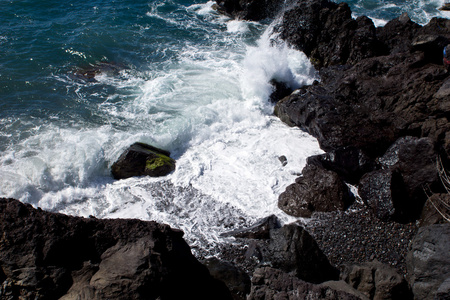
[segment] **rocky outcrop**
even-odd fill
[[[414,299],[408,284],[404,277],[398,274],[395,269],[387,265],[381,263],[377,261],[374,261],[369,263],[365,263],[361,265],[355,265],[347,266],[341,274],[341,278],[351,286],[365,295],[369,299],[374,299],[378,300],[385,299]]]
[[[175,170],[175,161],[170,156],[170,152],[158,148],[142,143],[134,143],[124,152],[112,166],[111,169],[113,175],[115,179],[123,179],[135,176],[148,176],[155,177],[164,176]]]
[[[325,169],[315,165],[307,165],[302,172],[302,176],[296,179],[296,182],[287,187],[285,191],[279,196],[278,207],[285,212],[290,215],[298,217],[310,217],[314,211],[326,212],[346,209],[351,203],[351,196],[348,188],[337,173]]]
[[[439,293],[445,294],[448,289],[448,282],[446,282],[450,276],[450,223],[435,225],[421,227],[418,232],[412,243],[410,252],[407,257],[408,279],[413,291],[415,299],[433,299]]]
[[[307,231],[302,226],[295,224],[287,224],[280,228],[279,223],[273,216],[260,222],[255,226],[249,228],[248,233],[245,229],[226,234],[235,236],[248,245],[246,253],[244,255],[246,259],[256,261],[258,266],[270,265],[285,272],[289,272],[301,279],[308,282],[318,283],[330,280],[337,280],[339,272],[329,262],[327,258],[320,249],[315,241]]]
[[[350,300],[363,299],[357,296],[357,292],[350,293],[331,287],[327,284],[319,285],[312,284],[301,280],[291,274],[286,273],[280,270],[268,267],[264,267],[256,270],[253,275],[252,282],[251,292],[247,299],[252,300],[277,299],[282,299],[301,300],[306,299],[317,300],[321,299],[338,300]]]
[[[450,21],[443,19],[433,19],[428,25],[421,27],[404,15],[375,30],[369,19],[352,20],[350,11],[345,4],[337,4],[323,0],[307,0],[300,3],[284,13],[282,25],[280,27],[281,37],[307,54],[316,67],[321,68],[321,82],[311,86],[304,87],[279,102],[275,110],[276,114],[288,124],[298,126],[317,137],[322,148],[327,151],[334,151],[346,147],[353,147],[361,150],[373,158],[382,155],[390,145],[400,137],[407,135],[419,137],[429,137],[438,148],[445,144],[445,134],[450,129],[447,115],[450,108],[448,99],[448,74],[442,63],[442,49],[450,40]],[[350,23],[354,24],[346,31],[343,27]],[[354,54],[345,54],[350,48]],[[367,40],[359,40],[357,36]]]
[[[232,18],[255,21],[260,21],[269,18],[273,18],[280,10],[283,5],[283,1],[277,0],[216,0],[217,4],[216,9],[222,13],[231,16]]]
[[[307,0],[298,3],[284,12],[282,22],[278,29],[282,38],[308,55],[315,66],[320,69],[321,81],[301,88],[278,102],[275,107],[275,114],[290,126],[297,126],[316,137],[326,154],[309,159],[309,163],[319,165],[338,174],[345,180],[353,184],[359,184],[360,194],[368,206],[381,218],[407,222],[417,219],[427,198],[423,188],[442,193],[435,164],[439,155],[448,166],[449,150],[450,75],[442,64],[442,49],[450,40],[450,19],[433,19],[425,26],[416,25],[406,14],[389,22],[383,27],[375,29],[369,20],[363,17],[353,20],[347,4],[337,4],[324,0]],[[397,154],[397,163],[390,165],[386,161]],[[299,198],[303,192],[296,191]]]
[[[286,10],[283,14],[281,23],[277,30],[280,34],[280,37],[307,55],[316,68],[334,65],[354,64],[362,59],[379,55],[384,54],[385,50],[382,43],[377,38],[375,27],[370,19],[364,16],[357,18],[356,20],[352,18],[350,9],[346,3],[337,3],[326,0],[306,0],[304,1],[299,1],[291,8]]]
[[[419,218],[424,204],[427,197],[424,191],[427,189],[431,189],[433,184],[437,184],[439,180],[436,164],[437,158],[432,141],[428,138],[402,137],[391,146],[382,157],[378,158],[381,170],[366,173],[360,182],[359,187],[360,196],[373,211],[376,215],[382,219],[394,218],[399,221],[411,221]]]
[[[196,260],[183,238],[183,232],[155,222],[146,222],[138,220],[101,220],[93,218],[88,219],[47,212],[32,207],[11,199],[0,199],[0,299],[169,299],[231,299],[231,295],[224,284],[212,278],[206,268]]]

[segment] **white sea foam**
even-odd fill
[[[110,121],[110,125],[94,126],[62,126],[57,123],[43,124],[28,137],[5,150],[0,159],[0,196],[14,197],[48,210],[83,216],[134,218],[163,222],[184,230],[191,245],[205,247],[217,241],[221,232],[248,225],[260,218],[275,213],[284,221],[293,220],[277,208],[277,197],[300,173],[308,156],[321,152],[315,139],[298,129],[288,127],[272,115],[273,106],[267,100],[272,88],[267,82],[273,78],[284,81],[295,87],[313,80],[312,68],[304,55],[283,45],[271,47],[269,33],[265,34],[255,46],[246,46],[243,39],[230,35],[230,22],[223,19],[224,31],[216,37],[218,42],[229,41],[225,47],[213,45],[203,46],[185,44],[176,58],[153,66],[143,73],[124,71],[118,78],[107,74],[96,77],[97,81],[86,86],[67,81],[83,103],[89,97],[90,87],[95,85],[112,86],[119,91],[98,104],[97,114]],[[164,178],[145,177],[114,181],[109,174],[109,168],[125,148],[138,140],[169,150],[177,161],[176,171]],[[240,32],[250,24],[242,22],[234,23]],[[278,158],[282,155],[287,156],[288,163],[284,168]],[[196,13],[204,14],[203,8],[195,8]]]
[[[376,26],[383,26],[392,19],[398,17],[403,13],[407,13],[413,21],[423,25],[429,22],[430,19],[434,17],[443,17],[448,18],[450,15],[448,12],[437,10],[447,1],[443,0],[415,0],[399,2],[394,0],[376,1],[359,0],[357,1],[351,1],[354,16],[356,17],[361,15],[365,15],[373,19]]]
[[[244,33],[249,31],[248,22],[237,20],[232,20],[228,22],[227,23],[227,31],[231,33]]]

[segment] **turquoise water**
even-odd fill
[[[16,198],[48,210],[84,216],[135,218],[160,221],[184,230],[190,244],[204,249],[217,242],[221,232],[250,224],[259,218],[275,213],[284,221],[293,220],[277,209],[277,197],[300,173],[307,157],[321,152],[315,139],[297,129],[287,127],[272,115],[273,106],[267,100],[272,88],[267,82],[273,78],[283,79],[294,87],[310,83],[316,78],[315,72],[304,55],[280,43],[277,47],[271,46],[269,25],[231,20],[218,14],[212,8],[213,2],[199,1],[28,1],[0,1],[0,196]],[[148,143],[169,150],[177,161],[177,170],[165,178],[133,178],[117,181],[112,179],[109,168],[125,148],[137,141]],[[356,15],[367,14],[380,25],[406,10],[414,21],[422,23],[441,13],[436,10],[444,1],[348,1]],[[282,155],[287,157],[288,163],[284,168],[278,159]]]

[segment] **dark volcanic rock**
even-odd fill
[[[250,227],[229,232],[223,233],[222,236],[233,236],[237,238],[260,239],[270,239],[270,230],[281,228],[280,222],[274,214],[270,216],[262,219],[257,222],[257,223]]]
[[[383,170],[374,171],[366,174],[361,180],[359,186],[361,198],[372,208],[376,215],[383,219],[390,218],[394,218],[400,221],[409,221],[417,219],[419,217],[427,197],[424,190],[438,184],[439,180],[436,164],[437,158],[432,141],[428,138],[402,137],[394,143],[378,161]]]
[[[182,238],[183,233],[161,224],[136,220],[101,220],[93,218],[88,219],[47,212],[32,207],[11,199],[0,199],[0,259],[1,299],[157,299],[231,299],[231,295],[224,285],[211,277],[206,267],[200,264],[191,253],[190,248]]]
[[[315,136],[318,140],[322,149],[329,151],[350,147],[361,150],[372,159],[383,154],[390,145],[400,137],[408,135],[419,137],[429,137],[436,149],[446,148],[445,135],[450,129],[449,115],[450,107],[450,87],[448,73],[442,63],[442,49],[450,40],[450,20],[434,18],[425,26],[421,26],[411,21],[406,14],[375,30],[368,20],[361,18],[352,21],[351,13],[346,4],[337,4],[324,0],[309,0],[300,2],[285,12],[280,27],[281,37],[307,54],[311,60],[320,69],[321,82],[311,86],[305,86],[276,104],[275,113],[285,122],[292,126],[297,126]]]
[[[432,194],[426,202],[422,210],[421,216],[419,220],[419,226],[426,226],[436,224],[441,224],[446,222],[445,217],[444,219],[443,214],[450,215],[450,208],[447,206],[450,202],[450,194],[446,193],[442,193],[438,194]]]
[[[222,261],[214,257],[206,259],[202,262],[208,269],[212,277],[221,281],[225,283],[232,294],[234,300],[245,300],[250,291],[251,283],[249,275],[244,271],[240,269],[230,262]]]
[[[408,284],[404,277],[398,274],[395,269],[387,265],[381,263],[377,261],[372,261],[374,262],[365,263],[361,265],[357,265],[347,266],[341,274],[341,278],[354,288],[362,293],[370,299],[413,299],[413,295],[409,288]]]
[[[280,228],[278,221],[274,216],[272,216],[253,226],[246,233],[245,229],[227,234],[238,237],[240,242],[244,242],[247,246],[244,255],[238,255],[244,257],[246,261],[255,262],[252,267],[259,266],[269,265],[287,272],[291,272],[299,278],[306,281],[316,283],[330,280],[334,280],[338,278],[338,271],[330,265],[327,258],[322,252],[315,241],[304,228],[296,224],[288,224]],[[241,262],[240,265],[251,265],[252,263]]]
[[[175,160],[172,159],[169,152],[157,148],[143,143],[135,143],[127,149],[111,167],[112,173],[115,179],[123,179],[135,176],[143,176],[147,175],[153,177],[164,176],[175,170]]]
[[[332,67],[321,71],[322,82],[316,85],[303,87],[277,103],[274,113],[283,121],[292,126],[297,126],[316,137],[322,149],[330,151],[348,147],[353,147],[361,150],[372,158],[382,155],[393,142],[402,136],[429,137],[434,144],[445,145],[445,134],[450,128],[447,116],[449,109],[450,97],[441,97],[446,87],[445,80],[448,75],[443,65],[427,64],[419,68],[412,65],[424,58],[418,54],[400,54],[366,59],[352,67]]]
[[[383,54],[383,48],[381,43],[377,39],[375,27],[370,19],[366,17],[360,17],[355,20],[352,18],[350,9],[346,3],[337,4],[327,0],[306,0],[304,1],[298,1],[296,5],[284,12],[282,21],[277,31],[280,32],[280,37],[288,42],[299,50],[303,51],[310,59],[314,66],[319,69],[324,66],[348,64],[352,64],[357,62],[364,58],[373,57],[373,56]]]
[[[397,172],[393,172],[390,170],[378,170],[365,174],[361,180],[359,187],[359,194],[366,204],[379,219],[386,220],[395,218],[396,214],[398,215],[398,210],[396,206],[395,199],[402,199],[405,194],[401,188],[403,184],[401,181],[401,177]]]
[[[319,211],[323,212],[339,210],[343,210],[351,204],[351,199],[349,189],[336,173],[315,165],[307,165],[302,172],[302,177],[297,178],[295,183],[287,187],[285,191],[279,196],[278,207],[285,212],[290,215],[298,217],[310,217],[314,211]]]
[[[337,279],[338,275],[338,271],[330,265],[327,258],[322,252],[315,241],[303,227],[295,224],[290,224],[278,229],[271,230],[270,239],[266,244],[261,243],[260,246],[264,262],[269,262],[273,267],[278,268],[286,272],[293,272],[299,278],[308,282],[319,283],[324,281]]]
[[[263,20],[269,18],[273,18],[279,11],[283,5],[285,1],[275,0],[216,0],[217,4],[218,4],[217,9],[221,12],[230,16],[237,19],[241,19],[254,21],[258,21]]]
[[[346,147],[330,151],[324,154],[308,157],[307,162],[308,165],[317,165],[329,170],[336,172],[343,180],[351,184],[357,184],[359,181],[362,175],[375,169],[375,164],[374,160],[370,158],[362,151],[354,147]]]
[[[445,300],[450,299],[450,277],[448,277],[440,286],[436,292],[435,297],[434,299],[439,300]]]
[[[408,280],[412,288],[415,299],[433,299],[441,285],[450,277],[450,223],[433,225],[420,228],[412,243],[411,249],[407,257]]]
[[[256,269],[253,275],[252,282],[251,292],[247,299],[252,300],[279,299],[301,300],[305,299],[318,300],[318,299],[341,300],[360,299],[359,297],[342,291],[331,288],[325,285],[317,285],[305,282],[292,275],[277,269],[267,267]]]
[[[272,79],[269,83],[273,86],[273,91],[269,97],[270,102],[275,103],[282,99],[283,98],[289,95],[293,92],[293,89],[285,83],[274,79]]]

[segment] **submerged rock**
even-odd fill
[[[155,177],[164,176],[175,170],[175,161],[170,156],[170,152],[142,143],[135,143],[127,149],[111,167],[112,173],[115,179],[123,179],[135,176],[148,176]]]
[[[73,79],[80,79],[86,82],[97,82],[96,77],[103,74],[113,76],[117,76],[120,71],[129,68],[124,65],[119,64],[114,62],[100,62],[82,67],[78,67],[72,74]]]
[[[113,220],[75,217],[43,211],[10,199],[0,199],[0,278],[2,285],[0,292],[0,299],[232,299],[225,285],[211,277],[206,267],[199,263],[192,254],[189,247],[182,237],[183,232],[158,223],[135,220],[117,219]]]

